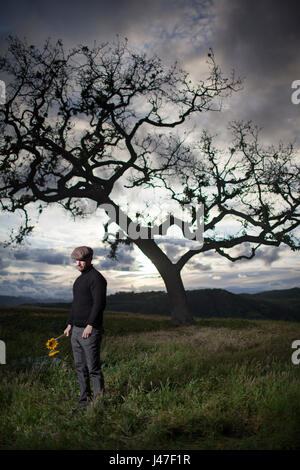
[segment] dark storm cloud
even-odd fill
[[[167,255],[172,262],[177,262],[181,255],[197,244],[197,242],[192,242],[186,239],[172,237],[168,238],[162,237],[160,238],[156,238],[156,242],[160,247]]]
[[[211,265],[205,265],[201,263],[193,261],[192,263],[191,261],[187,264],[187,268],[191,270],[200,271],[211,271],[212,269]]]
[[[215,129],[232,119],[251,119],[265,129],[266,135],[271,138],[292,140],[297,135],[300,122],[300,106],[291,104],[291,85],[294,80],[300,79],[300,62],[298,58],[300,43],[300,31],[298,24],[300,5],[298,1],[276,2],[269,0],[219,0],[214,2],[207,0],[155,0],[142,2],[138,0],[113,0],[109,2],[92,0],[85,2],[68,1],[62,2],[55,0],[51,2],[32,0],[21,1],[13,0],[2,9],[0,23],[0,36],[1,42],[10,33],[24,37],[36,44],[41,45],[49,37],[54,40],[62,38],[67,48],[72,47],[79,43],[93,44],[94,40],[99,42],[115,40],[117,33],[122,37],[128,37],[130,45],[137,45],[161,56],[164,62],[178,60],[183,67],[189,61],[196,75],[198,65],[212,45],[217,60],[228,73],[233,67],[237,74],[245,77],[244,90],[234,95],[233,108],[224,118],[223,113],[214,113],[204,118]]]
[[[259,81],[264,79],[279,83],[279,77],[291,71],[299,71],[299,63],[297,59],[300,35],[299,24],[300,5],[298,0],[290,0],[286,2],[274,2],[274,0],[262,0],[258,1],[248,0],[225,0],[220,2],[219,15],[216,28],[215,44],[221,51],[227,62],[240,70],[242,74],[252,74],[252,81],[256,77]]]
[[[58,251],[51,249],[34,249],[29,250],[22,249],[14,252],[13,254],[15,259],[19,261],[24,260],[28,261],[48,264],[53,265],[62,265],[70,263],[70,258],[64,254]]]
[[[268,247],[260,247],[256,252],[255,256],[250,259],[245,258],[238,261],[234,263],[228,262],[231,267],[234,267],[235,263],[250,263],[251,264],[258,260],[262,260],[266,266],[271,266],[274,262],[284,258],[284,256],[290,256],[291,252],[289,248],[285,246],[275,247]],[[251,254],[251,246],[249,243],[245,243],[237,248],[235,252],[234,256],[239,256],[243,255],[248,256]]]
[[[234,68],[238,74],[245,78],[244,85],[244,91],[239,92],[234,102],[234,108],[232,112],[232,119],[251,119],[264,128],[268,137],[274,136],[277,141],[281,139],[293,139],[299,127],[300,107],[291,103],[291,85],[294,80],[300,79],[300,63],[299,59],[300,33],[299,23],[300,3],[295,0],[284,2],[268,0],[255,1],[251,0],[224,0],[216,4],[216,19],[212,45],[216,54],[217,60],[221,60],[226,69]]]
[[[95,259],[99,257],[106,257],[108,255],[109,251],[109,249],[105,247],[101,248],[93,248],[93,258]]]
[[[33,297],[37,299],[62,299],[68,302],[72,297],[72,292],[70,287],[59,284],[53,283],[49,284],[49,282],[43,282],[43,280],[35,279],[5,279],[0,281],[0,291],[1,295],[22,296],[26,296]]]
[[[164,241],[166,240],[156,240],[156,242],[160,247],[167,255],[172,262],[175,262],[182,251],[182,245],[181,241],[174,240],[174,241],[170,240]]]
[[[108,257],[109,251],[105,250],[100,260],[95,265],[99,270],[103,271],[108,270],[129,271],[135,269],[135,258],[134,251],[132,246],[122,246],[122,245],[118,247],[117,255],[116,259],[112,259]]]
[[[263,269],[259,269],[259,272],[255,271],[250,272],[249,270],[241,271],[237,273],[234,269],[229,271],[219,269],[215,273],[195,272],[194,279],[190,280],[190,285],[194,288],[219,288],[226,289],[230,291],[238,293],[245,292],[257,292],[265,290],[280,289],[287,289],[299,286],[299,271],[291,269],[279,268],[275,270]]]
[[[256,259],[262,259],[265,264],[265,265],[270,266],[274,262],[280,260],[281,256],[282,256],[282,252],[284,253],[287,251],[283,248],[274,247],[272,248],[267,248],[263,249],[256,254]]]
[[[7,265],[7,260],[12,264],[14,260],[18,262],[26,261],[28,263],[43,263],[49,265],[70,265],[72,262],[71,257],[60,251],[52,249],[18,249],[7,252],[3,261],[3,267]],[[110,267],[120,269],[125,269],[126,266],[129,267],[134,264],[134,256],[132,252],[132,247],[121,247],[118,249],[117,260],[112,260],[108,258],[109,250],[108,248],[94,248],[94,265],[102,268],[100,269],[107,269]],[[42,273],[38,274],[42,276]]]
[[[0,264],[1,274],[3,275],[7,273],[7,271],[3,271],[3,268],[7,269],[11,264],[13,257],[12,253],[11,255],[11,250],[7,250],[9,249],[2,247],[4,246],[0,246]]]
[[[19,262],[26,261],[26,263],[42,263],[50,265],[61,265],[70,264],[71,258],[61,251],[53,249],[47,249],[19,248],[15,248],[13,249],[0,247],[0,260],[2,264],[6,267],[10,265],[15,264]]]
[[[24,271],[20,271],[18,274],[22,276],[23,275],[28,275],[32,276],[36,278],[45,279],[49,279],[51,276],[46,272],[37,272],[29,271],[31,272]]]
[[[259,273],[263,278],[263,280],[256,276],[256,279],[249,279],[250,282],[245,281],[244,283],[240,283],[228,280],[227,282],[224,282],[224,288],[234,293],[245,293],[243,292],[251,293],[263,291],[282,289],[289,289],[295,287],[299,287],[299,276],[295,275],[296,273],[287,274],[286,272],[282,271],[278,271],[277,276],[272,277],[271,271],[269,271]]]
[[[49,36],[54,40],[62,38],[68,48],[80,43],[88,43],[110,41],[118,34],[122,37],[127,36],[129,41],[160,55],[163,60],[178,60],[183,65],[193,58],[195,63],[194,67],[196,74],[199,61],[207,53],[209,46],[213,47],[217,60],[227,72],[234,68],[238,75],[245,77],[245,91],[238,94],[234,106],[232,118],[252,119],[272,133],[281,129],[283,137],[290,129],[297,130],[299,114],[299,108],[291,103],[291,82],[300,78],[300,63],[298,56],[300,41],[299,15],[300,11],[300,3],[295,0],[284,2],[268,0],[219,0],[215,2],[208,0],[155,0],[142,2],[138,0],[123,0],[75,2],[54,0],[50,2],[33,0],[12,0],[2,9],[0,23],[1,41],[9,33],[28,37],[28,41],[32,41],[40,46]],[[221,117],[214,114],[211,119],[216,124]]]
[[[187,17],[187,6],[193,6],[196,13],[199,9],[199,4],[211,4],[208,0],[202,1],[192,0],[185,2],[178,0],[153,0],[149,1],[129,0],[113,0],[109,1],[89,0],[85,2],[73,1],[66,1],[62,2],[57,0],[50,2],[34,0],[27,0],[23,1],[13,0],[12,2],[8,2],[3,12],[1,30],[2,36],[9,33],[24,35],[34,39],[41,40],[48,37],[61,38],[71,44],[84,41],[93,41],[97,39],[103,41],[110,40],[118,34],[130,37],[152,29],[155,24],[168,21],[170,17],[178,17],[178,21],[173,24],[172,34],[183,34],[179,29],[180,21],[180,14],[184,10]],[[156,32],[164,30],[161,26],[160,30],[156,27]],[[197,19],[201,19],[199,11]]]

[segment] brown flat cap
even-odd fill
[[[74,249],[71,255],[71,258],[79,260],[83,260],[93,257],[93,249],[89,247],[85,246],[81,246]]]

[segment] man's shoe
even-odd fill
[[[104,393],[104,390],[101,390],[100,393],[95,396],[91,402],[90,401],[91,406],[94,406],[98,404],[102,401]]]
[[[73,408],[72,410],[72,414],[75,414],[79,412],[83,412],[87,411],[87,403],[79,403],[76,408]]]

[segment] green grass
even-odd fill
[[[28,308],[1,308],[0,313],[0,339],[5,341],[7,349],[7,364],[0,366],[0,449],[103,449],[116,450],[161,449],[180,450],[209,449],[300,449],[300,394],[299,367],[291,363],[291,344],[294,339],[300,339],[300,323],[234,319],[198,319],[195,325],[176,327],[165,317],[148,316],[126,313],[106,312],[101,357],[108,392],[99,406],[88,410],[85,414],[72,415],[71,410],[77,403],[78,391],[69,338],[60,338],[58,355],[48,359],[45,344],[47,340],[62,333],[67,317],[67,311],[26,307]]]

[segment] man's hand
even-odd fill
[[[91,335],[93,328],[91,325],[87,325],[84,330],[82,336],[82,338],[86,339],[87,338]]]
[[[68,325],[66,329],[64,331],[64,335],[68,337],[70,334],[72,327],[71,325]]]

